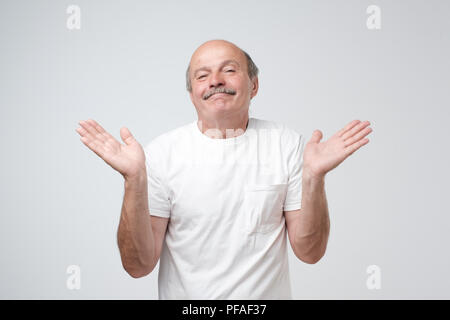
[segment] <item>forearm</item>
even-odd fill
[[[295,248],[298,255],[308,260],[315,262],[319,260],[325,253],[328,240],[330,225],[327,201],[325,191],[325,176],[317,177],[312,175],[306,170],[304,170],[302,180],[302,200],[301,213],[297,217],[295,237]]]
[[[149,273],[153,268],[155,249],[154,240],[148,206],[148,189],[146,172],[144,172],[133,179],[125,179],[125,191],[120,220],[117,238],[123,266],[128,273],[134,277],[139,277]]]

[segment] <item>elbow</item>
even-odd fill
[[[154,269],[155,268],[155,264],[140,265],[123,264],[124,269],[131,277],[136,279],[144,277],[151,273]]]
[[[128,272],[128,273],[132,278],[136,279],[141,278],[149,274],[151,272],[145,273],[140,273],[132,272]]]
[[[131,277],[136,279],[144,277],[151,273],[153,270],[153,268],[139,268],[141,269],[133,268],[125,268],[126,271]]]
[[[295,254],[298,259],[305,263],[310,264],[315,264],[320,261],[325,254],[326,248],[321,250],[315,251],[311,251],[308,253],[299,253],[294,251]]]
[[[133,278],[135,279],[144,277],[151,273],[154,269],[156,265],[154,261],[149,259],[145,260],[138,258],[130,259],[130,257],[126,255],[126,251],[121,251],[121,260],[123,269]]]
[[[328,240],[328,233],[325,238],[322,238],[322,240],[317,242],[308,243],[306,246],[304,245],[297,244],[293,246],[296,257],[303,262],[309,264],[315,264],[320,261],[325,254],[327,248]]]
[[[322,256],[313,256],[311,257],[297,257],[303,262],[309,264],[315,264],[321,260]]]

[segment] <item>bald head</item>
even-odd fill
[[[194,61],[199,61],[209,52],[214,51],[219,52],[225,48],[229,50],[235,51],[240,60],[244,61],[247,69],[247,73],[251,81],[255,76],[257,76],[259,71],[257,67],[254,63],[249,55],[243,50],[238,47],[234,44],[228,41],[224,40],[209,40],[198,47],[194,52],[192,56],[188,67],[186,73],[186,89],[190,92],[192,91],[191,78],[191,71],[195,72],[197,70],[191,70],[191,67]]]

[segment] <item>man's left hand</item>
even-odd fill
[[[324,177],[326,173],[330,171],[336,167],[357,150],[361,147],[369,142],[369,138],[365,138],[372,130],[369,126],[371,122],[367,121],[362,122],[359,120],[354,120],[348,124],[326,141],[320,142],[322,138],[322,133],[319,129],[314,131],[312,137],[306,145],[305,148],[303,158],[303,172],[313,177]]]

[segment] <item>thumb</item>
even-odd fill
[[[311,137],[310,142],[317,143],[319,143],[323,136],[321,131],[319,130],[314,130],[313,134],[312,135],[312,139]]]
[[[131,133],[126,127],[122,127],[120,130],[120,135],[122,139],[125,143],[127,145],[128,145],[132,144],[135,140],[135,139]]]

